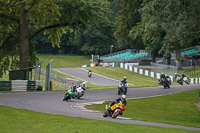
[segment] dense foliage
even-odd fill
[[[200,4],[199,0],[114,0],[19,0],[0,0],[0,76],[9,69],[13,69],[22,68],[35,65],[34,64],[37,59],[36,53],[61,54],[97,54],[102,55],[110,53],[111,46],[113,46],[113,51],[117,51],[128,48],[139,50],[143,48],[152,53],[152,61],[155,61],[156,55],[161,54],[168,59],[170,59],[170,52],[176,52],[177,60],[181,60],[180,53],[181,49],[184,48],[200,44]]]
[[[108,11],[108,2],[105,0],[66,0],[19,0],[21,1],[15,0],[10,1],[5,0],[1,0],[0,3],[0,40],[0,77],[2,73],[11,68],[23,68],[28,67],[33,65],[36,59],[33,53],[35,52],[34,47],[31,47],[32,41],[36,36],[42,32],[50,39],[53,47],[59,47],[61,37],[66,33],[66,30],[81,28],[86,28],[88,24],[93,24],[105,21]],[[12,47],[8,46],[12,44]]]

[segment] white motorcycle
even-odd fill
[[[75,93],[75,97],[77,97],[77,99],[81,99],[79,98],[83,96],[86,89],[86,85],[85,82],[82,84],[77,88],[76,87]]]
[[[183,80],[185,83],[189,85],[189,81],[187,77],[184,77]]]

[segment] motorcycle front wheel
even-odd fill
[[[63,99],[63,101],[67,100],[66,101],[70,98],[69,97],[65,95]]]
[[[120,111],[118,110],[114,110],[116,111],[112,114],[112,118],[116,118],[120,113]]]
[[[122,94],[121,93],[121,89],[118,89],[118,95]]]

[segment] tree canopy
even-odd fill
[[[55,54],[60,53],[75,53],[73,52],[84,54],[109,54],[110,46],[113,45],[115,50],[120,50],[124,48],[130,48],[139,50],[144,48],[152,53],[153,61],[155,61],[155,54],[164,54],[166,58],[170,59],[170,52],[176,52],[177,60],[181,60],[180,52],[182,48],[200,44],[200,5],[199,0],[116,0],[0,0],[0,76],[8,70],[33,66],[37,59],[36,52],[50,52]],[[58,49],[61,45],[62,49]],[[50,48],[51,46],[55,49]]]
[[[141,14],[141,22],[136,25],[138,26],[132,27],[132,30],[129,35],[133,38],[140,37],[142,38],[144,44],[146,44],[146,47],[151,49],[152,50],[158,49],[159,45],[161,47],[159,52],[165,52],[163,53],[168,54],[171,52],[176,51],[177,58],[180,62],[180,52],[181,48],[184,48],[191,45],[192,42],[198,38],[199,38],[200,32],[200,14],[199,16],[200,10],[199,1],[195,0],[175,0],[177,1],[171,0],[151,0],[143,4],[143,7],[139,9],[139,10]]]
[[[2,72],[13,66],[23,68],[27,67],[32,65],[30,55],[35,52],[33,51],[30,52],[31,48],[30,49],[31,42],[39,33],[43,32],[51,41],[53,47],[58,46],[59,48],[60,39],[66,32],[67,29],[85,28],[89,24],[94,24],[105,20],[107,15],[108,9],[108,2],[105,0],[43,0],[11,0],[0,0],[0,36],[1,40],[0,43],[0,54],[1,61],[0,67],[1,71],[0,75],[2,75]],[[12,50],[7,44],[13,45]],[[19,54],[19,59],[17,60],[18,56]]]

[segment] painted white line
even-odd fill
[[[173,92],[175,93],[170,93],[158,95],[149,96],[145,97],[141,97],[131,98],[125,98],[128,99],[139,99],[148,98],[161,96],[174,94],[178,93],[182,93],[180,92]]]
[[[122,117],[118,117],[116,118],[127,120],[131,120],[131,118]]]

